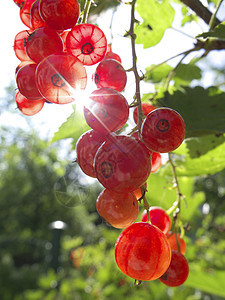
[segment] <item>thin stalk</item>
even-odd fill
[[[86,0],[84,8],[82,22],[80,23],[87,23],[89,13],[91,5],[93,1],[94,0]]]
[[[223,1],[224,0],[220,0],[218,3],[215,11],[211,17],[209,24],[209,31],[211,31],[215,26],[216,20],[216,16],[221,5]]]

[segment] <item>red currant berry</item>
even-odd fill
[[[182,237],[181,239],[179,234],[171,233],[173,232],[168,232],[166,236],[167,236],[168,241],[172,250],[175,250],[182,253],[184,255],[186,251],[186,244],[183,238]],[[178,246],[179,244],[179,248]]]
[[[31,7],[35,0],[27,0],[23,2],[20,6],[20,16],[21,20],[27,27],[31,28],[30,19],[30,13]]]
[[[166,238],[162,231],[161,231],[155,226],[148,223],[140,222],[135,223],[124,229],[118,238],[115,247],[115,256],[116,262],[121,271],[128,276],[137,280],[152,280],[156,279],[160,277],[165,273],[169,266],[171,258],[171,250]]]
[[[96,208],[100,216],[107,222],[112,226],[116,228],[124,228],[130,225],[137,219],[139,211],[139,206],[136,198],[133,193],[117,193],[111,190],[105,189],[100,194],[97,199],[96,204]]]
[[[143,102],[142,105],[142,109],[144,116],[146,116],[152,111],[156,109],[155,107],[148,103]],[[137,124],[138,120],[138,109],[136,106],[133,113],[133,117],[136,124]]]
[[[116,60],[121,63],[122,63],[122,61],[119,55],[113,52],[112,51],[111,46],[109,43],[105,57],[105,59],[112,59]]]
[[[48,101],[59,104],[65,104],[74,101],[74,94],[76,91],[76,89],[85,89],[87,80],[87,76],[86,71],[83,65],[74,57],[70,55],[64,54],[52,54],[40,62],[37,68],[36,75],[36,81],[38,88],[40,92]]]
[[[104,59],[104,60],[100,62],[96,69],[94,76],[94,80],[97,87],[99,88],[103,87],[107,87],[112,88],[120,92],[124,90],[127,81],[127,77],[126,72],[121,64],[117,61],[113,59]]]
[[[167,214],[165,210],[159,207],[155,207],[151,206],[149,210],[150,216],[150,221],[152,225],[154,225],[160,229],[164,234],[168,233],[171,227],[171,222],[170,218]],[[143,222],[147,222],[147,211],[145,210],[142,215],[142,220]]]
[[[106,137],[100,133],[96,131],[92,130],[85,132],[78,140],[76,144],[77,161],[79,165],[83,172],[87,175],[95,178],[96,177],[93,165],[95,155],[98,149],[101,145],[106,139]]]
[[[105,35],[101,29],[95,25],[91,24],[80,24],[71,29],[67,36],[66,41],[66,47],[68,52],[73,55],[77,58],[85,65],[93,65],[97,63],[103,59],[105,55],[107,48],[107,41]]]
[[[41,0],[39,6],[39,12],[42,18],[49,27],[56,30],[63,30],[68,29],[74,27],[77,22],[78,18],[79,18],[80,10],[79,2],[76,0]]]
[[[45,101],[45,99],[35,100],[30,100],[25,97],[19,92],[18,91],[15,97],[15,100],[17,104],[18,109],[25,115],[30,116],[32,116],[38,113],[43,108]]]
[[[172,250],[172,254],[171,261],[169,267],[165,273],[159,278],[160,281],[166,285],[172,287],[176,287],[181,285],[187,280],[189,273],[189,267],[188,262],[184,256],[180,253],[176,251]]]
[[[183,119],[179,113],[172,109],[168,108],[158,108],[148,114],[142,125],[142,129],[141,133],[142,135],[142,139],[145,145],[151,150],[157,152],[164,153],[172,151],[179,147],[183,141],[185,137],[186,127]]]
[[[37,63],[41,62],[44,58],[50,55],[55,53],[59,53],[63,51],[63,42],[59,34],[54,30],[47,27],[41,27],[36,29],[30,34],[26,40],[26,52],[30,59]]]
[[[152,152],[152,166],[151,173],[153,173],[157,171],[160,167],[161,166],[161,162],[162,158],[161,159],[161,154],[157,152]]]
[[[96,176],[99,181],[105,188],[112,189],[118,192],[134,191],[146,182],[151,170],[151,157],[142,142],[138,141],[132,137],[124,136],[112,136],[111,140],[107,140],[98,150],[95,157],[94,164]]]
[[[31,30],[24,30],[20,32],[15,36],[14,43],[14,51],[17,58],[22,61],[29,61],[30,59],[27,54],[25,48],[26,41],[29,36],[32,32]]]
[[[31,28],[35,29],[38,28],[46,26],[46,24],[42,18],[41,17],[39,11],[39,6],[40,0],[36,0],[32,5],[31,7],[30,14],[30,24]]]
[[[42,99],[43,97],[40,93],[37,87],[35,80],[35,74],[37,66],[37,64],[31,63],[29,63],[19,69],[16,75],[16,80],[18,88],[21,94],[27,98],[31,100],[35,100]]]
[[[103,88],[96,90],[92,93],[90,97],[90,101],[87,106],[84,107],[84,116],[87,123],[91,128],[97,131],[105,133],[114,132],[123,127],[126,123],[128,119],[129,115],[129,106],[127,101],[124,96],[115,90],[108,88]]]

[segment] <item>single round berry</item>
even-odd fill
[[[47,25],[53,29],[58,30],[65,30],[71,28],[75,26],[79,17],[80,12],[80,8],[79,3],[77,0],[41,0],[39,4],[39,11],[40,15]]]
[[[84,107],[84,116],[87,123],[91,128],[95,130],[103,133],[114,132],[122,128],[126,123],[128,119],[129,115],[129,106],[127,101],[124,96],[115,90],[108,88],[101,88],[96,90],[91,94],[89,103]]]
[[[38,28],[42,27],[47,26],[47,25],[41,17],[39,11],[39,6],[40,0],[36,0],[32,5],[31,7],[30,14],[30,24],[31,28],[35,29]]]
[[[156,226],[157,227],[165,234],[167,234],[169,231],[171,227],[171,222],[170,218],[167,214],[165,210],[159,207],[157,207],[152,206],[149,210],[150,216],[150,220],[151,224]],[[147,222],[147,211],[145,210],[142,215],[142,220],[143,222]]]
[[[26,42],[26,52],[29,58],[35,62],[38,63],[48,56],[55,53],[59,53],[63,51],[63,42],[59,34],[54,30],[50,28],[46,27],[41,27],[36,29],[27,37]]]
[[[179,147],[183,141],[185,137],[186,129],[184,121],[180,114],[174,110],[169,108],[158,108],[148,114],[143,123],[141,132],[143,141],[146,146],[151,150],[157,152],[164,153],[172,151]]]
[[[132,224],[137,219],[139,211],[139,206],[136,198],[132,192],[128,193],[117,193],[108,189],[104,189],[100,194],[97,199],[96,204],[96,208],[100,216],[107,222],[112,226],[116,228],[124,228]]]
[[[38,88],[40,92],[48,101],[59,104],[65,104],[74,101],[74,94],[76,94],[76,90],[80,90],[85,89],[87,81],[87,76],[86,71],[84,67],[79,60],[72,56],[67,54],[52,54],[40,62],[37,68],[36,75],[36,81]]]
[[[166,285],[172,287],[176,287],[181,285],[187,280],[189,273],[189,267],[188,262],[184,256],[180,253],[176,251],[172,250],[172,254],[171,261],[169,267],[165,273],[159,278],[160,281]]]
[[[124,90],[125,86],[126,86],[127,78],[126,72],[121,64],[117,61],[113,59],[104,59],[104,60],[100,62],[96,69],[94,76],[94,80],[97,87],[99,88],[103,87],[107,87],[112,88],[120,92]]]
[[[171,258],[171,250],[166,238],[162,231],[161,231],[155,226],[148,223],[140,222],[135,223],[124,229],[118,238],[115,247],[115,256],[116,262],[121,271],[128,276],[137,280],[152,280],[156,279],[160,277],[165,273],[169,266]]]
[[[17,58],[22,61],[29,61],[30,59],[27,54],[25,48],[26,41],[29,36],[32,32],[32,30],[22,30],[24,31],[20,31],[15,37],[14,42],[14,51]]]
[[[17,92],[15,96],[15,100],[18,108],[23,114],[28,116],[32,116],[36,114],[41,111],[44,105],[45,101],[45,99],[35,100],[30,100],[25,97],[19,92]]]
[[[33,63],[29,63],[19,69],[16,74],[16,82],[19,90],[22,95],[31,100],[38,100],[43,98],[43,97],[40,93],[37,87],[35,79],[35,73],[37,68],[37,64]]]
[[[26,0],[25,2],[24,0],[20,6],[20,16],[21,20],[27,27],[31,28],[30,19],[30,13],[32,4],[36,1],[34,0]]]
[[[172,250],[175,250],[182,253],[184,255],[186,251],[186,244],[183,238],[181,238],[179,234],[171,233],[173,232],[168,232],[166,236],[167,236],[168,241]]]
[[[104,32],[100,28],[95,25],[91,24],[80,24],[71,29],[67,36],[66,41],[66,47],[68,52],[77,58],[85,65],[93,65],[97,63],[103,59],[105,55],[107,48],[107,41]]]
[[[134,191],[146,182],[151,170],[151,157],[149,153],[146,149],[143,143],[131,137],[127,136],[111,136],[111,139],[106,141],[98,150],[95,157],[94,164],[95,172],[97,178],[100,182],[105,188],[112,189],[118,192]]]
[[[144,116],[146,116],[152,111],[156,109],[156,107],[155,107],[149,103],[147,103],[143,102],[142,105],[142,109]],[[136,124],[137,124],[138,120],[138,109],[136,106],[133,113],[133,117]]]
[[[98,149],[101,145],[106,139],[105,135],[93,130],[92,130],[85,132],[78,140],[76,144],[77,161],[79,165],[83,172],[87,175],[95,178],[96,177],[93,164],[95,155]]]

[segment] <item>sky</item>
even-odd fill
[[[4,89],[13,81],[15,82],[15,69],[20,62],[15,56],[13,48],[14,38],[17,33],[22,30],[27,29],[25,25],[21,22],[19,15],[19,9],[12,0],[2,0],[0,13],[1,31],[1,51],[0,60],[1,64],[0,81],[0,98],[4,97],[5,93]],[[172,56],[191,48],[195,40],[170,28],[166,33],[159,45],[150,49],[144,50],[141,45],[137,45],[138,68],[143,71],[146,66],[159,63]],[[126,5],[122,5],[116,14],[114,14],[112,31],[113,37],[113,51],[121,56],[123,65],[125,69],[130,69],[132,60],[131,53],[130,40],[122,37],[125,32],[129,27],[130,6]],[[71,105],[45,105],[42,111],[36,115],[32,117],[32,124],[45,135],[52,136],[57,129],[66,119],[70,114],[72,110]],[[24,118],[22,118],[19,111],[12,115],[8,113],[0,114],[0,124],[13,125],[24,127],[29,126]],[[112,12],[106,12],[98,22],[99,26],[105,33],[109,42],[111,41],[111,32],[110,27]],[[193,37],[205,30],[207,30],[207,26],[202,22],[196,26],[190,24],[181,30],[185,32],[191,33]],[[134,80],[133,76],[130,72],[128,75],[128,82],[124,93],[129,103],[132,102],[134,91]],[[150,92],[151,86],[144,84],[140,87],[142,92]],[[180,13],[178,11],[178,16],[173,25],[174,28],[179,28]],[[90,78],[95,68],[94,66],[90,71]],[[218,64],[221,58],[217,56]],[[175,65],[176,60],[170,62]],[[124,18],[125,14],[129,17]],[[89,82],[91,87],[91,80]]]

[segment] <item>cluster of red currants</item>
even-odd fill
[[[140,132],[136,131],[129,135],[117,134],[128,121],[130,108],[126,99],[121,93],[126,86],[127,78],[126,72],[122,66],[120,57],[108,47],[106,38],[102,30],[95,25],[84,23],[79,23],[80,9],[78,0],[14,0],[20,7],[20,18],[30,29],[17,34],[14,45],[15,53],[21,62],[16,71],[16,80],[19,91],[16,96],[16,101],[19,108],[24,114],[32,115],[41,110],[45,102],[60,104],[70,103],[75,99],[77,91],[85,89],[87,84],[87,73],[85,67],[98,63],[93,78],[97,88],[91,94],[84,108],[84,118],[91,129],[83,134],[79,139],[76,146],[77,161],[83,172],[87,175],[98,179],[105,189],[100,194],[97,199],[96,206],[98,212],[103,219],[116,228],[125,228],[120,235],[115,246],[115,258],[118,266],[122,272],[138,281],[159,279],[168,286],[177,286],[183,283],[188,275],[188,264],[183,254],[185,250],[179,235],[169,231],[171,227],[170,218],[162,208],[150,207],[150,222],[144,215],[141,222],[135,222],[139,213],[139,203],[144,196],[143,192],[146,190],[146,182],[150,174],[157,171],[161,164],[161,153],[167,153],[176,149],[183,141],[185,137],[185,124],[183,118],[176,111],[169,108],[156,108],[147,103],[142,103],[142,109],[145,116]],[[134,122],[138,122],[138,112],[137,107],[134,111]]]
[[[109,95],[113,92],[116,99],[120,98],[119,92],[112,91],[108,88],[116,89],[121,92],[125,87],[127,78],[126,73],[120,62],[120,58],[112,52],[110,47],[108,47],[105,35],[100,28],[92,24],[83,23],[79,24],[80,10],[79,2],[76,0],[27,0],[23,1],[19,0],[13,0],[20,8],[20,17],[22,21],[29,29],[19,32],[16,36],[14,42],[14,50],[17,57],[21,62],[16,70],[16,80],[18,91],[15,98],[18,107],[25,115],[33,115],[40,111],[45,103],[65,104],[74,101],[78,96],[80,90],[84,90],[87,85],[87,77],[86,66],[90,66],[101,62],[97,67],[94,78],[97,88],[102,88],[102,93]],[[94,91],[92,96],[96,99],[98,92]]]

